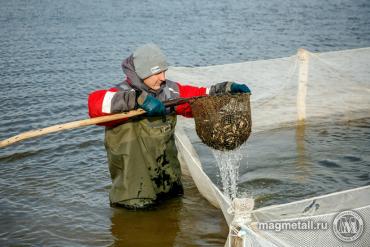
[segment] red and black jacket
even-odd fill
[[[161,88],[155,92],[144,84],[142,80],[138,77],[134,70],[133,57],[131,56],[123,61],[122,66],[123,70],[126,75],[126,80],[123,82],[107,90],[98,90],[89,94],[88,103],[89,116],[92,118],[128,111],[135,109],[137,106],[136,102],[137,96],[140,92],[144,91],[162,101],[179,98],[185,98],[206,95],[207,93],[207,88],[188,85],[182,85],[179,83],[168,80],[162,83]],[[187,103],[175,107],[175,111],[178,115],[182,115],[186,117],[192,117],[191,106]],[[124,120],[120,120],[118,121],[109,122],[101,124],[102,125],[111,127],[124,122]]]

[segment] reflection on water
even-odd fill
[[[112,209],[111,226],[112,237],[114,238],[114,242],[113,246],[157,246],[170,247],[174,246],[175,240],[179,230],[179,222],[180,218],[179,215],[182,204],[181,199],[173,199],[155,210],[145,211],[130,211],[123,209]]]
[[[212,206],[203,198],[200,195],[190,177],[184,177],[184,181],[185,193],[183,198],[176,198],[169,200],[158,206],[155,210],[141,211],[132,211],[120,208],[112,209],[111,223],[111,230],[114,241],[113,246],[151,246],[156,247],[189,246],[223,246],[226,240],[228,230],[227,225],[220,211]]]
[[[306,126],[305,124],[305,120],[301,120],[297,122],[295,134],[296,142],[297,162],[297,169],[301,172],[297,172],[296,177],[297,180],[301,180],[302,181],[307,177],[309,172],[310,172],[310,163],[308,160],[309,158],[305,151],[305,130]]]

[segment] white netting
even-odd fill
[[[202,86],[209,86],[217,82],[228,81],[246,82],[252,91],[251,101],[253,128],[254,132],[295,124],[298,117],[297,112],[305,109],[306,120],[312,120],[331,117],[330,121],[354,119],[360,116],[369,115],[370,95],[370,48],[359,49],[336,52],[320,53],[315,54],[306,51],[302,51],[291,57],[241,63],[195,68],[170,68],[167,74],[168,78],[177,81]],[[299,88],[299,82],[305,83],[307,95],[303,95],[305,87]],[[304,104],[297,110],[297,103],[304,99]],[[185,124],[189,125],[189,121]]]
[[[366,186],[350,190],[344,191],[291,203],[263,208],[255,210],[251,213],[254,222],[248,226],[263,238],[267,239],[278,246],[295,246],[298,242],[300,246],[340,246],[346,243],[336,237],[333,230],[333,222],[338,213],[349,209],[358,213],[361,217],[365,226],[366,222],[370,222],[370,190],[370,186]],[[273,229],[268,230],[260,228],[259,224],[262,222],[272,223],[281,227],[284,223],[288,223],[300,222],[301,224],[306,223],[307,228],[313,226],[320,227],[315,223],[329,223],[325,229],[310,229],[282,230],[278,231]],[[370,242],[370,231],[364,228],[364,231],[359,239],[350,243],[351,246],[369,246]],[[355,231],[358,229],[354,228],[349,230]],[[350,222],[344,222],[345,224]]]
[[[251,103],[252,113],[252,132],[262,131],[305,122],[330,122],[355,119],[370,116],[370,48],[359,49],[315,54],[302,50],[292,57],[197,68],[170,68],[167,74],[169,79],[181,82],[202,86],[209,86],[215,83],[225,81],[237,81],[247,83],[252,91]],[[329,222],[331,225],[338,212],[345,210],[353,210],[361,216],[365,224],[370,222],[370,186],[281,205],[266,207],[251,211],[245,212],[238,211],[234,219],[235,203],[232,208],[231,202],[212,182],[202,169],[200,160],[190,141],[181,126],[192,129],[194,125],[192,120],[180,119],[176,136],[179,152],[184,170],[192,176],[200,192],[214,205],[221,208],[227,222],[230,226],[230,234],[226,245],[237,246],[341,246],[347,244],[336,237],[331,229],[324,231],[306,230],[284,231],[268,231],[259,229],[258,224],[262,222],[292,222],[308,220]],[[370,230],[365,225],[361,237],[354,242],[350,242],[349,246],[370,246]],[[352,223],[347,221],[347,228]],[[352,231],[358,229],[352,226]]]

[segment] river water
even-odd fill
[[[124,78],[119,63],[139,44],[154,42],[162,46],[172,66],[202,66],[288,56],[293,55],[300,46],[312,51],[327,51],[370,46],[370,4],[368,0],[304,1],[283,0],[279,1],[193,1],[79,1],[16,0],[0,2],[0,113],[0,139],[5,139],[21,132],[79,119],[87,118],[86,96],[93,90],[110,87]],[[154,211],[136,212],[110,208],[108,198],[110,182],[103,142],[103,129],[95,125],[26,141],[0,150],[0,246],[10,246],[223,246],[228,229],[221,213],[200,196],[189,178],[185,178],[185,194],[183,198],[170,200]],[[253,134],[247,144],[248,156],[244,158],[239,180],[240,192],[251,192],[260,206],[295,200],[318,194],[369,184],[370,142],[370,120],[366,118],[348,123],[341,123],[326,129],[319,125],[307,126],[305,130],[289,128]],[[219,185],[220,180],[211,157],[198,142],[194,141],[202,156],[207,173]]]

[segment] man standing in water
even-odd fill
[[[174,134],[176,122],[176,115],[180,114],[186,117],[193,117],[189,103],[182,104],[175,107],[166,108],[162,102],[171,99],[228,93],[245,93],[250,92],[246,85],[232,82],[224,82],[216,84],[208,88],[180,84],[166,79],[165,73],[168,68],[165,56],[156,44],[146,44],[136,49],[134,53],[123,61],[122,68],[127,78],[123,82],[108,90],[100,90],[92,92],[89,96],[88,103],[90,117],[96,117],[133,110],[139,108],[144,109],[147,113],[143,116],[106,123],[105,138],[105,143],[112,182],[109,198],[112,206],[120,206],[132,209],[149,208],[162,199],[182,195],[183,191],[180,166],[177,156],[177,150],[175,145]]]

